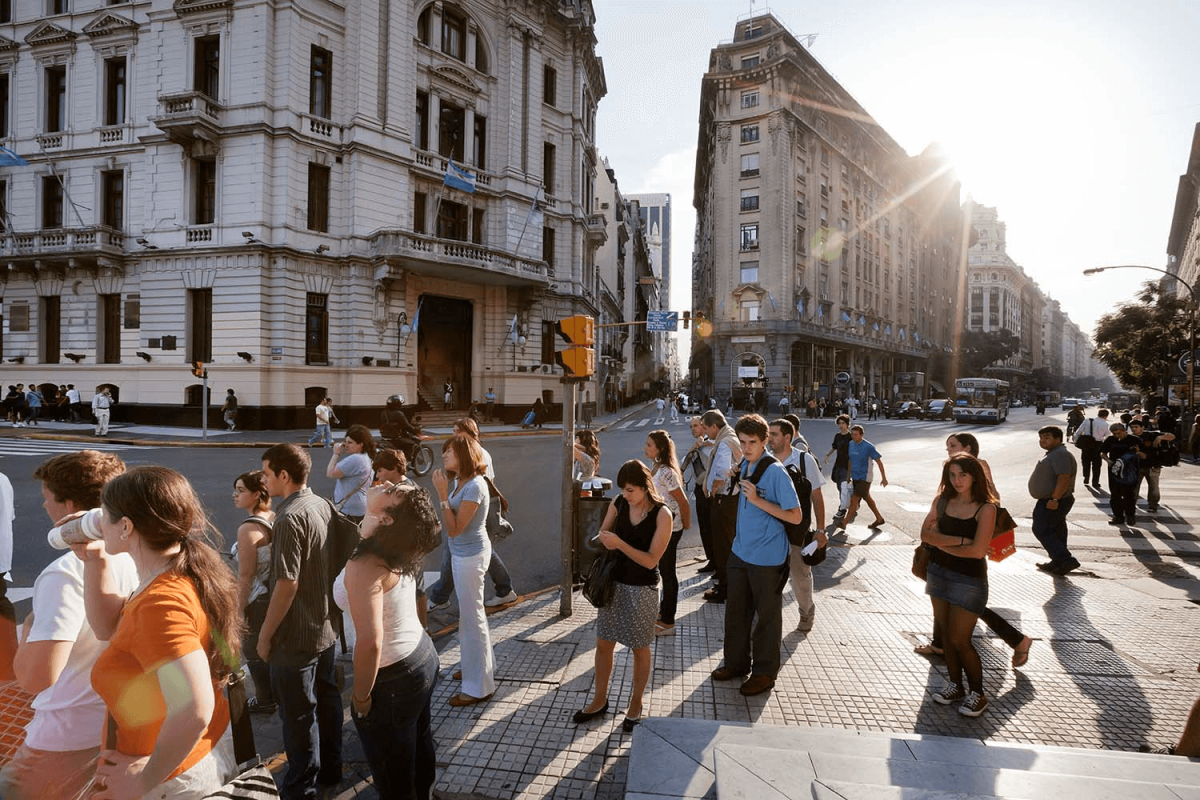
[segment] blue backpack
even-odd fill
[[[1139,457],[1135,450],[1124,454],[1113,460],[1110,466],[1110,471],[1114,481],[1122,485],[1132,485],[1137,482],[1139,471]]]

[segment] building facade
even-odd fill
[[[923,396],[949,388],[955,375],[953,346],[964,316],[965,228],[956,178],[935,147],[910,158],[772,15],[766,14],[737,22],[733,42],[713,48],[702,86],[694,201],[698,213],[692,307],[709,318],[692,344],[691,373],[705,392],[746,407],[772,402],[785,390],[795,403],[813,395]]]
[[[1200,122],[1195,128],[1186,171],[1180,176],[1167,249],[1168,269],[1200,293]],[[1187,287],[1180,287],[1180,292],[1188,292]]]
[[[0,25],[0,76],[5,144],[30,165],[0,168],[0,192],[5,210],[2,348],[6,368],[18,360],[22,379],[113,388],[127,417],[167,418],[202,400],[188,362],[205,362],[218,397],[235,388],[248,425],[308,425],[311,406],[325,393],[341,405],[377,409],[390,393],[439,408],[442,383],[452,381],[459,409],[494,387],[504,414],[516,417],[538,397],[562,403],[553,322],[574,313],[598,314],[601,302],[594,255],[606,236],[603,216],[595,211],[595,117],[606,88],[588,0],[516,0],[392,3],[375,0],[301,0],[283,6],[263,0],[144,0],[132,3],[74,0],[52,15],[31,0],[13,3],[11,21]]]

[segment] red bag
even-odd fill
[[[993,536],[990,543],[988,555],[989,561],[1000,562],[1015,553],[1015,533],[1016,523],[1006,509],[1000,506],[997,510],[996,521]]]

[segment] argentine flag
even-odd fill
[[[0,166],[29,166],[28,162],[16,153],[10,149],[0,146]]]
[[[444,185],[448,187],[469,193],[474,193],[476,186],[476,177],[473,175],[455,166],[451,159],[447,165],[447,169],[444,178]]]

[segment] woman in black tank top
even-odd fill
[[[958,453],[944,463],[940,490],[922,526],[921,540],[935,549],[927,573],[926,591],[931,597],[935,619],[943,635],[945,660],[948,672],[947,684],[932,697],[943,706],[960,701],[959,712],[965,716],[977,717],[987,708],[987,700],[983,690],[981,661],[972,643],[972,634],[979,616],[986,606],[988,593],[986,558],[994,529],[997,506],[988,489],[986,475],[979,460],[967,453]]]

